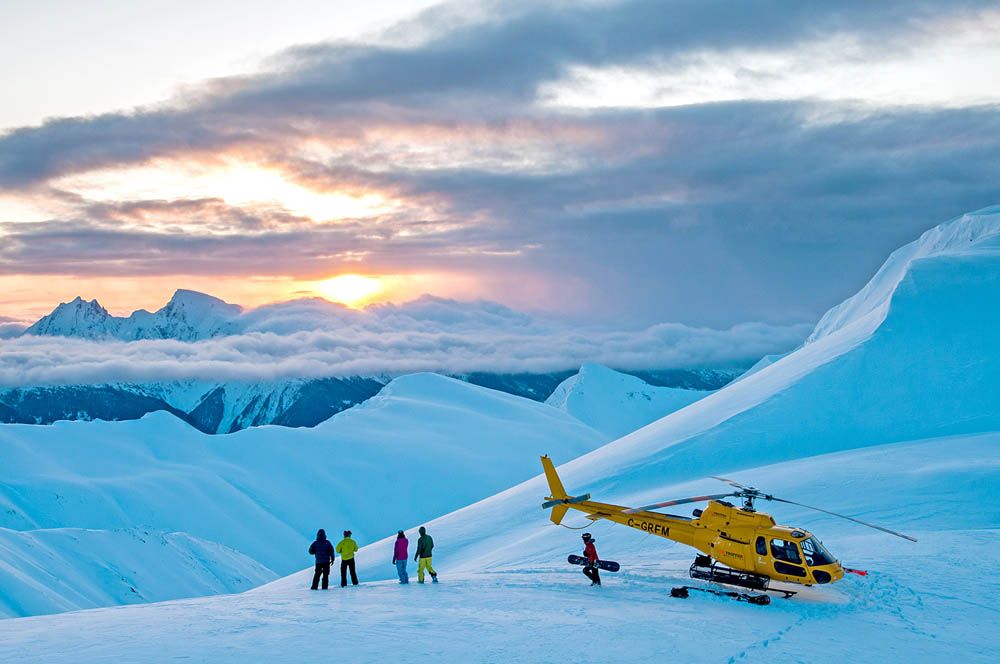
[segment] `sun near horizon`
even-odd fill
[[[313,289],[321,296],[326,299],[343,304],[351,308],[361,308],[373,302],[375,298],[386,290],[383,280],[378,278],[354,273],[346,273],[316,283]]]

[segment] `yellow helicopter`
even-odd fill
[[[589,493],[579,496],[568,496],[550,458],[542,455],[541,460],[551,495],[545,498],[542,509],[552,509],[550,520],[558,526],[570,508],[583,512],[592,521],[604,519],[690,546],[701,552],[689,569],[691,577],[753,590],[782,592],[786,598],[795,595],[793,591],[769,588],[770,581],[776,581],[807,586],[837,582],[847,571],[865,575],[862,571],[843,567],[811,533],[802,529],[778,525],[771,515],[755,511],[754,501],[758,499],[792,504],[836,516],[915,542],[914,538],[858,519],[773,496],[724,478],[712,477],[731,485],[735,490],[728,493],[683,498],[633,508],[591,501]],[[652,510],[679,505],[708,501],[706,509],[695,509],[692,518],[661,513]],[[768,604],[768,596],[715,592],[758,604]],[[686,586],[672,591],[674,597],[687,597],[687,590],[706,590]],[[722,499],[731,497],[742,498],[743,506],[738,507]]]

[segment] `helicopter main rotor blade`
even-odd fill
[[[842,518],[874,529],[882,531],[913,542],[918,542],[915,538],[880,526],[865,522],[859,519],[830,511],[824,509],[811,506],[800,503],[771,496],[766,496],[767,499],[799,506]]]
[[[660,508],[690,503],[697,502],[704,502],[739,495],[735,493],[720,494],[707,495],[667,501],[649,505],[623,510],[623,514],[633,514],[644,511],[648,511]]]
[[[709,476],[712,478],[726,483],[738,489],[745,490],[750,489],[750,488],[729,479],[721,477],[715,476]]]

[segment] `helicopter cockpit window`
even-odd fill
[[[801,558],[799,554],[798,548],[795,543],[779,539],[771,539],[771,552],[773,557],[777,560],[784,561],[797,564],[801,564]]]
[[[815,537],[811,537],[801,542],[802,551],[808,565],[813,566],[832,564],[835,561],[833,557]]]
[[[767,555],[766,539],[760,535],[756,540],[755,546],[757,554],[762,555]]]

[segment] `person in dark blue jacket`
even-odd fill
[[[315,571],[311,587],[312,590],[317,590],[322,575],[322,589],[327,590],[328,588],[331,564],[335,556],[334,546],[327,538],[324,529],[319,529],[317,533],[316,540],[310,546],[308,551],[310,555],[315,555]]]

